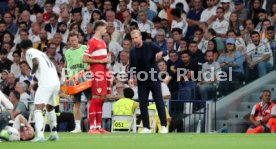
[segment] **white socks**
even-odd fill
[[[47,112],[49,121],[50,129],[51,129],[51,133],[52,135],[56,135],[57,133],[57,119],[56,114],[54,110],[53,110],[49,112]]]
[[[81,121],[79,120],[75,120],[75,130],[81,130],[81,124],[80,126]]]
[[[44,125],[43,127],[44,121],[44,117],[43,119],[42,111],[40,110],[35,110],[34,113],[35,129],[37,133],[37,137],[44,137],[43,131],[44,127],[43,129]]]

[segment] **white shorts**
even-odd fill
[[[43,87],[39,86],[35,94],[34,102],[35,106],[37,104],[43,104],[47,105],[48,104],[54,106],[56,106],[56,101],[58,93],[59,95],[60,85],[56,85],[56,86],[47,87]]]

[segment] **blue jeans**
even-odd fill
[[[216,86],[212,84],[206,83],[202,84],[199,86],[199,87],[201,98],[202,100],[206,101],[211,99],[215,97],[212,96],[215,96],[216,92]]]
[[[183,83],[182,82],[179,86],[179,89],[178,100],[195,100],[196,97],[195,96],[196,90],[195,92],[196,87],[196,83],[193,81],[188,81]]]
[[[268,62],[263,62],[265,61],[261,62],[258,64],[257,63],[258,75],[260,79],[262,77],[272,70],[272,65]]]

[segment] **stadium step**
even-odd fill
[[[246,102],[241,102],[237,110],[238,111],[246,111],[250,112],[253,107],[256,103],[257,102],[250,102],[244,101]]]
[[[248,111],[230,111],[228,114],[228,119],[242,119],[251,112],[249,111],[251,110],[246,110]]]
[[[227,121],[225,120],[217,120],[216,127],[217,129],[220,128],[227,126]]]

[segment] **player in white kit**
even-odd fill
[[[56,98],[59,92],[60,88],[60,83],[55,66],[50,60],[46,54],[36,49],[32,48],[33,45],[31,40],[23,40],[21,43],[21,49],[27,50],[26,55],[26,60],[32,70],[31,73],[35,75],[38,81],[38,88],[36,92],[34,100],[35,108],[34,114],[35,128],[37,135],[31,142],[41,142],[45,141],[43,130],[44,119],[43,116],[42,111],[46,105],[48,119],[50,124],[51,134],[48,140],[54,141],[59,139],[56,129],[57,124],[57,120],[56,115],[54,109],[55,104],[56,106]]]

